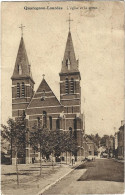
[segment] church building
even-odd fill
[[[84,144],[83,146],[84,126],[83,115],[81,112],[81,85],[80,87],[81,76],[79,70],[79,62],[76,58],[70,28],[69,30],[65,50],[60,73],[59,72],[60,82],[60,100],[58,100],[52,89],[49,85],[49,82],[43,77],[38,89],[34,93],[34,85],[35,83],[32,76],[31,69],[27,54],[25,47],[23,35],[21,38],[18,51],[14,69],[12,77],[11,76],[12,82],[12,117],[16,118],[20,116],[25,113],[28,124],[29,130],[31,130],[38,118],[41,122],[43,126],[51,130],[59,129],[65,131],[69,131],[76,132],[76,137],[78,144],[78,151],[76,155],[76,160],[82,160],[84,155]],[[26,152],[25,163],[31,163],[33,155],[31,147],[27,147]],[[36,154],[35,158],[38,159],[38,154]],[[15,157],[13,156],[12,162]]]

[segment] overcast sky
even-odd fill
[[[124,29],[124,2],[62,2],[51,3],[37,2],[2,2],[2,88],[2,123],[5,123],[9,116],[10,118],[12,112],[11,103],[11,78],[14,68],[21,35],[19,27],[21,23],[25,26],[24,31],[24,40],[35,83],[35,92],[42,79],[42,74],[45,73],[45,78],[51,88],[57,97],[59,98],[59,73],[61,69],[61,62],[63,58],[68,32],[68,23],[66,21],[70,12],[73,20],[71,23],[71,31],[76,57],[79,61],[79,69],[81,73],[81,86],[82,92],[81,96],[82,102],[82,110],[85,114],[86,134],[99,133],[100,135],[107,134],[114,134],[114,127],[119,128],[122,120],[123,120],[124,96],[123,86],[124,82]],[[46,7],[39,10],[28,10],[24,9],[25,6],[30,7]],[[59,7],[55,9],[50,9],[50,7]],[[91,6],[93,9],[89,10]],[[73,8],[70,11],[69,8]]]

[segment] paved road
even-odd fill
[[[124,191],[124,182],[123,184],[124,176],[124,165],[121,163],[115,162],[114,160],[110,159],[98,159],[94,162],[88,162],[81,166],[77,169],[75,170],[59,182],[57,183],[48,190],[43,193],[44,194],[52,194],[50,195],[57,194],[71,194],[69,195],[76,194],[122,194]]]

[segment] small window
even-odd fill
[[[20,85],[21,84],[17,83],[17,96],[19,99],[20,95]]]
[[[59,130],[60,128],[60,119],[57,119],[56,122],[56,129]]]
[[[43,90],[41,100],[42,101],[46,100],[45,99],[45,90]]]
[[[49,118],[50,130],[52,130],[52,117],[50,115]]]
[[[43,111],[43,127],[47,127],[47,115],[46,111]]]
[[[25,97],[25,85],[23,81],[22,86],[22,97]]]
[[[66,59],[66,66],[68,66],[68,59]]]
[[[69,92],[69,83],[68,78],[66,78],[65,83],[65,93],[68,94]]]
[[[67,114],[68,112],[68,107],[66,108],[67,110]]]
[[[24,118],[26,117],[25,110],[23,110],[23,114],[22,114]]]
[[[20,65],[16,66],[18,67],[18,72],[20,76],[22,73],[22,66]]]
[[[37,117],[37,123],[39,129],[40,127],[40,117]]]
[[[73,105],[72,107],[72,114],[73,112]]]
[[[70,69],[70,65],[71,65],[69,57],[67,60],[66,58],[66,65],[68,68],[69,71]]]
[[[73,128],[69,127],[70,134],[70,138],[72,135],[72,129]]]
[[[74,136],[77,140],[77,121],[78,120],[74,119]]]

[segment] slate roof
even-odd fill
[[[27,78],[27,77],[32,79],[33,83],[34,82],[32,76],[30,68],[30,66],[27,54],[25,47],[24,40],[22,36],[21,38],[18,51],[16,60],[15,65],[15,66],[12,77],[10,78],[12,79],[16,79],[20,78],[19,79],[23,78]],[[21,66],[22,73],[20,75],[19,72],[19,67],[17,66]]]
[[[74,49],[72,38],[71,33],[69,30],[66,46],[64,56],[62,63],[62,66],[61,73],[74,72],[79,72],[78,67],[78,61],[76,59]],[[68,69],[67,63],[71,64],[70,65],[70,69]]]

